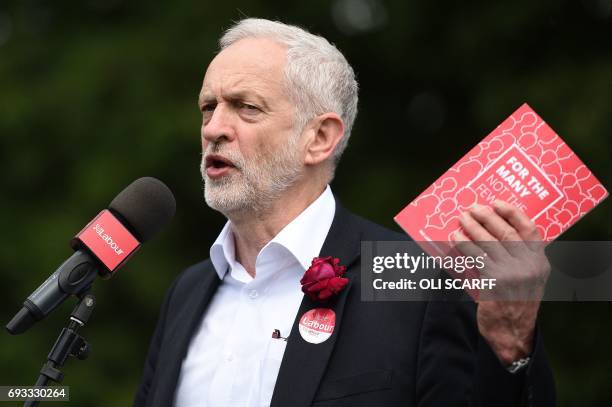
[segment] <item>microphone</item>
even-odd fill
[[[89,290],[98,274],[104,279],[110,278],[138,249],[141,245],[160,231],[174,216],[176,208],[175,198],[169,188],[160,180],[150,177],[144,177],[136,180],[129,185],[113,199],[107,209],[103,210],[72,239],[70,245],[76,251],[25,300],[21,309],[5,327],[13,335],[23,333],[35,323],[48,315],[71,295],[81,296]]]

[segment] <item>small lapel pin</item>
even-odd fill
[[[287,338],[281,336],[281,333],[279,329],[274,329],[273,333],[272,334],[272,338],[275,339],[280,339],[286,341],[287,341]]]

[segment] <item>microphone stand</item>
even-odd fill
[[[53,381],[60,384],[63,381],[64,375],[59,369],[64,365],[69,356],[74,356],[83,361],[88,357],[90,350],[90,345],[81,335],[77,334],[78,329],[84,326],[88,321],[92,313],[95,306],[95,297],[86,291],[82,297],[70,316],[68,326],[63,328],[61,332],[47,357],[47,361],[42,367],[37,381],[35,387],[46,387],[49,381]],[[24,407],[34,407],[39,404],[40,399],[30,398],[24,402]]]

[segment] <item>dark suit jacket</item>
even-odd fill
[[[338,257],[348,268],[346,274],[351,283],[328,305],[336,312],[336,327],[331,337],[321,344],[312,344],[303,340],[298,331],[298,320],[303,313],[320,305],[304,297],[291,331],[272,398],[272,407],[348,407],[363,406],[444,407],[457,406],[490,407],[513,406],[555,406],[554,381],[544,352],[541,336],[536,332],[534,353],[528,369],[513,375],[506,371],[478,332],[475,317],[475,304],[468,302],[361,302],[360,297],[360,241],[406,240],[406,236],[388,230],[350,213],[337,204],[334,220],[320,254]],[[220,282],[209,259],[192,266],[179,275],[167,293],[146,360],[143,377],[134,402],[135,406],[172,406],[182,362],[186,354],[191,338]]]

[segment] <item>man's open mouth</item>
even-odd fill
[[[213,154],[206,156],[205,160],[206,172],[208,176],[212,178],[219,177],[223,175],[236,166],[228,159],[224,157],[217,155]]]
[[[235,167],[231,161],[221,156],[215,155],[210,155],[206,157],[206,168],[212,167],[214,168]]]

